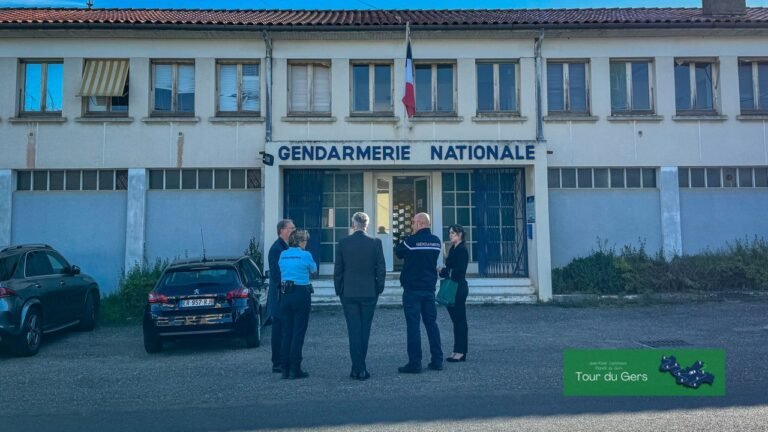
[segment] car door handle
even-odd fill
[[[65,286],[66,284],[66,282],[62,281],[60,281],[59,284],[61,286]]]

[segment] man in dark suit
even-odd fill
[[[282,252],[288,248],[288,239],[295,228],[293,221],[289,219],[284,219],[277,223],[277,231],[278,237],[271,247],[268,253],[269,277],[269,288],[267,302],[267,322],[271,321],[272,328],[271,335],[272,363],[272,371],[277,373],[282,372],[280,355],[281,351],[282,335],[282,328],[279,315],[279,294],[281,279],[281,274],[279,264],[279,259]]]
[[[352,216],[353,234],[339,241],[336,253],[334,272],[334,283],[336,294],[340,297],[347,323],[352,366],[350,377],[354,379],[363,380],[370,378],[365,361],[368,347],[371,325],[378,297],[384,291],[386,268],[381,240],[366,234],[369,218],[366,213],[358,212]]]

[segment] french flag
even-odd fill
[[[405,94],[402,100],[409,118],[414,116],[415,112],[415,100],[414,79],[413,62],[411,48],[410,37],[407,43],[407,48],[405,82]]]

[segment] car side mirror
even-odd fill
[[[69,269],[69,273],[72,275],[78,275],[81,273],[81,269],[77,266],[76,265],[72,265]]]
[[[267,270],[263,273],[262,278],[264,280],[266,280],[270,278],[270,274],[269,270]]]

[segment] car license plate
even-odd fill
[[[214,299],[210,298],[204,299],[194,299],[182,300],[181,307],[193,307],[206,306],[210,306],[214,305]]]

